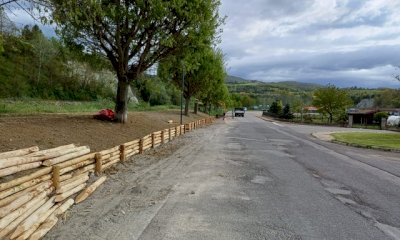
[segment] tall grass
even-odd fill
[[[89,102],[75,101],[51,101],[47,100],[27,99],[20,99],[16,100],[10,99],[0,99],[0,114],[25,115],[31,115],[45,113],[94,113],[106,108],[114,109],[114,102],[110,100],[88,101]],[[176,109],[180,107],[172,105],[151,106],[146,103],[138,103],[140,104],[128,103],[128,109],[132,111],[159,111],[171,109]]]

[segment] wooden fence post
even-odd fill
[[[165,134],[163,129],[161,132],[161,144],[164,144],[164,140]]]
[[[102,155],[100,153],[96,153],[95,156],[95,172],[97,176],[100,176],[102,172]]]
[[[126,160],[125,147],[124,145],[120,145],[119,149],[120,151],[120,161],[122,162]]]
[[[60,187],[60,167],[58,166],[53,166],[53,171],[52,178],[53,184],[56,190],[58,190]]]
[[[142,137],[139,141],[139,154],[142,154],[143,152],[143,139]]]
[[[155,135],[153,132],[151,135],[152,143],[151,141],[152,147],[153,149],[155,146]]]
[[[168,131],[169,136],[169,140],[170,142],[172,138],[171,135],[171,131],[172,133],[171,128],[169,128]]]

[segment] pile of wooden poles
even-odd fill
[[[99,178],[88,186],[90,179],[91,173],[95,172],[99,177],[104,170],[121,161],[136,154],[141,154],[146,150],[163,144],[170,141],[174,138],[207,123],[211,123],[213,119],[209,118],[159,131],[146,135],[140,139],[134,140],[112,148],[95,153],[91,153],[89,147],[71,144],[44,150],[40,150],[37,146],[8,152],[0,153],[0,239],[39,239],[47,233],[57,222],[59,216],[75,203],[83,201],[91,194],[106,180],[105,176]],[[73,195],[77,195],[74,200]]]
[[[107,179],[104,177],[100,178],[90,186],[86,186],[89,179],[89,172],[94,170],[95,166],[94,153],[90,154],[90,149],[87,147],[78,147],[72,144],[55,148],[40,151],[38,147],[34,147],[2,153],[0,153],[0,170],[3,174],[0,184],[0,239],[39,239],[47,233],[58,221],[58,217],[66,211],[74,202],[78,203],[84,200],[102,183]],[[79,192],[81,193],[74,199],[69,197]],[[20,172],[24,171],[24,176]],[[14,174],[11,179],[11,174]]]

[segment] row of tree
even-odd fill
[[[185,102],[185,113],[188,114],[189,103],[193,97],[201,101],[209,111],[212,105],[224,107],[228,102],[229,94],[224,82],[225,76],[223,54],[214,47],[218,40],[219,27],[224,20],[218,16],[219,0],[171,1],[96,1],[84,0],[60,1],[56,0],[42,1],[16,1],[0,2],[3,6],[10,3],[31,3],[36,9],[49,14],[39,16],[47,22],[57,24],[57,31],[62,40],[62,43],[55,39],[46,39],[37,27],[22,31],[21,36],[11,36],[20,39],[23,46],[29,34],[35,46],[31,47],[33,53],[31,59],[25,58],[19,61],[28,64],[34,62],[37,66],[29,66],[31,72],[26,74],[30,87],[20,94],[11,91],[14,83],[24,83],[16,79],[7,77],[8,81],[2,81],[10,87],[5,90],[11,96],[22,96],[29,92],[31,97],[39,97],[60,98],[59,94],[80,90],[85,97],[94,95],[84,90],[87,85],[95,94],[104,96],[107,88],[98,81],[88,81],[99,77],[84,78],[89,82],[60,87],[58,83],[77,76],[57,76],[58,72],[80,75],[88,69],[82,69],[82,63],[92,60],[89,64],[96,66],[101,62],[99,71],[111,69],[115,74],[117,80],[116,89],[115,106],[117,120],[122,123],[127,121],[127,103],[130,89],[134,88],[141,97],[153,104],[172,102],[176,104],[179,90],[183,91]],[[71,61],[63,57],[66,49],[79,52],[77,61]],[[157,77],[150,77],[144,73],[156,64],[158,71]],[[11,48],[5,43],[12,43],[7,36],[6,42],[0,46],[4,46],[8,55]],[[53,84],[59,93],[48,89]],[[45,89],[51,93],[36,93]],[[15,66],[21,65],[7,59]],[[83,100],[72,95],[73,100]],[[64,58],[63,61],[53,61],[58,58]],[[87,83],[95,83],[99,85],[95,87]],[[20,48],[18,54],[27,50]],[[10,74],[16,72],[10,69]],[[3,54],[5,58],[11,57]],[[56,63],[62,63],[58,67]]]

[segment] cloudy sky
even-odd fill
[[[329,83],[344,87],[352,86],[369,87],[387,87],[400,88],[400,82],[394,79],[394,74],[400,74],[400,70],[395,67],[400,65],[400,0],[245,0],[222,0],[222,5],[220,9],[221,14],[227,17],[223,30],[221,47],[224,52],[228,74],[254,80],[269,81],[296,81],[318,83],[325,85]],[[35,22],[22,10],[15,9],[9,16],[20,28],[23,24]],[[41,26],[47,36],[54,36],[54,32],[50,26]]]
[[[232,0],[222,0],[221,14],[227,16],[226,22],[223,27],[222,42],[220,46],[226,55],[227,70],[229,74],[249,79],[268,81],[285,81],[290,80],[326,84],[330,83],[338,86],[391,87],[400,88],[400,83],[392,77],[400,71],[395,68],[400,64],[400,0],[248,0],[244,1]]]

